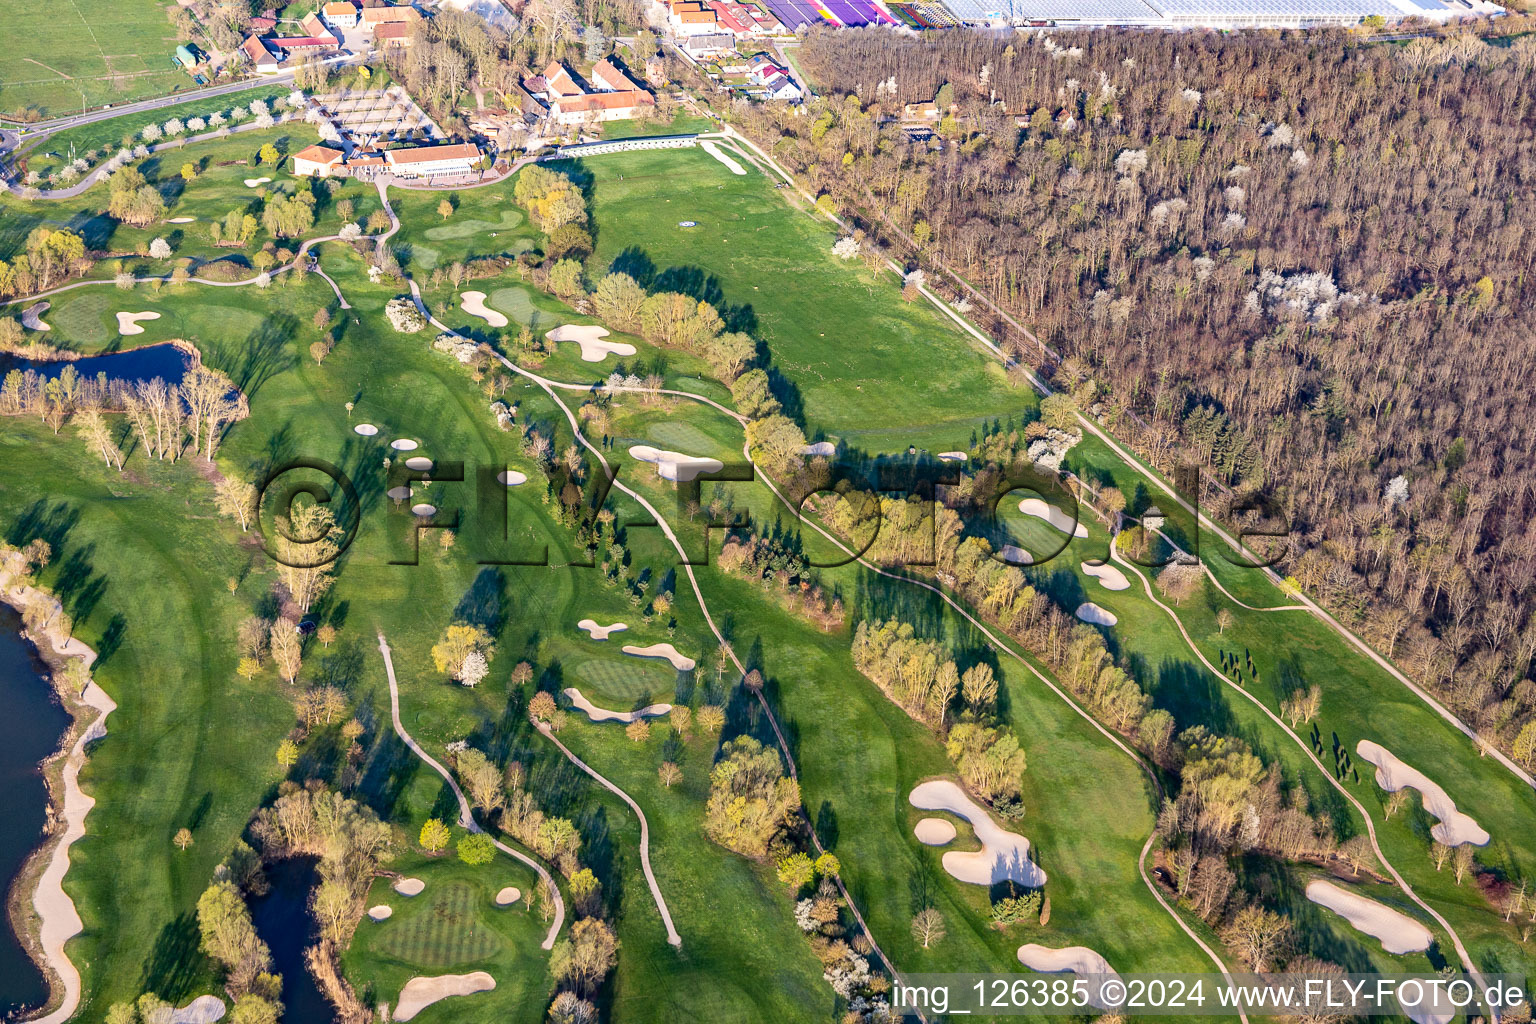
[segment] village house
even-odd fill
[[[357,7],[349,0],[335,0],[324,5],[321,11],[322,17],[330,27],[343,29],[356,27],[359,23],[360,15]]]
[[[643,109],[654,106],[655,100],[650,93],[638,89],[624,92],[595,93],[581,96],[557,98],[551,101],[550,112],[556,123],[567,126],[581,124],[588,120],[604,121],[630,119],[638,115]]]
[[[279,57],[272,53],[261,39],[255,36],[250,36],[241,45],[240,49],[246,60],[250,62],[254,71],[259,74],[277,73],[281,69]]]
[[[717,29],[716,14],[700,0],[669,0],[668,23],[676,35],[685,37],[715,33]]]
[[[604,58],[594,65],[590,77],[591,83],[598,92],[623,92],[636,90],[641,87],[631,80],[625,72],[608,58]]]
[[[655,105],[654,96],[636,83],[615,63],[605,58],[597,63],[591,72],[591,90],[565,65],[558,61],[550,63],[542,75],[524,82],[525,88],[548,103],[550,115],[557,124],[567,126],[580,124],[589,120],[606,121],[633,118],[644,109]]]
[[[550,101],[563,97],[583,96],[588,91],[577,79],[574,73],[563,62],[555,61],[546,68],[542,76],[543,82],[543,98]]]
[[[400,5],[396,6],[381,6],[364,8],[361,15],[361,20],[364,30],[370,33],[376,33],[379,27],[386,24],[413,23],[422,19],[421,13],[410,5]]]
[[[653,87],[661,87],[667,84],[665,60],[659,55],[654,55],[645,60],[645,74],[646,82]]]
[[[728,52],[734,49],[735,37],[727,33],[712,33],[689,36],[681,40],[679,44],[680,48],[692,58],[697,60]]]
[[[413,45],[417,22],[402,21],[381,24],[373,32],[374,44],[382,49],[402,49]]]
[[[737,0],[707,0],[707,5],[715,14],[718,28],[729,31],[739,37],[756,37],[778,33],[782,28],[778,20],[760,8]]]

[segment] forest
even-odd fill
[[[1053,31],[1013,37],[975,33],[810,32],[799,59],[821,93],[801,116],[767,107],[734,109],[734,120],[841,215],[852,219],[865,250],[898,258],[958,299],[1015,356],[1165,471],[1192,464],[1202,469],[1205,506],[1220,517],[1255,508],[1290,530],[1280,568],[1482,732],[1529,765],[1536,753],[1533,600],[1536,424],[1524,416],[1521,384],[1536,370],[1536,286],[1525,228],[1535,221],[1536,39],[1516,36],[1527,20],[1515,15],[1499,22],[1501,37],[1439,36],[1386,46],[1340,31],[1215,35]],[[931,100],[942,110],[932,142],[911,141],[901,127],[902,104]]]

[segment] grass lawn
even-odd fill
[[[68,5],[8,4],[4,15],[7,38],[19,44],[0,54],[0,111],[10,114],[31,106],[47,117],[57,117],[105,103],[122,103],[196,86],[191,77],[171,62],[178,42],[166,14],[169,4],[163,0],[72,0]]]
[[[830,254],[836,235],[825,222],[796,212],[788,190],[778,190],[761,174],[734,175],[701,149],[616,154],[560,166],[588,179],[598,251],[589,265],[594,279],[613,267],[631,272],[654,290],[684,290],[713,302],[731,325],[748,329],[768,344],[774,364],[790,384],[788,407],[801,406],[809,435],[821,432],[875,452],[901,450],[912,444],[937,451],[966,445],[972,429],[992,415],[1006,416],[1034,407],[1034,395],[1008,386],[999,367],[977,357],[960,333],[926,303],[903,303],[893,274],[872,275],[860,264],[843,262]],[[691,219],[698,227],[679,227]]]
[[[92,166],[104,162],[122,148],[131,148],[144,142],[140,132],[148,124],[163,125],[173,117],[184,121],[199,117],[205,119],[216,113],[228,115],[235,105],[245,106],[254,101],[263,100],[271,106],[275,100],[288,94],[288,89],[276,89],[264,83],[254,82],[249,90],[219,96],[197,103],[189,103],[162,109],[129,114],[94,122],[54,133],[26,147],[19,160],[26,172],[35,171],[46,176],[68,163],[74,157],[84,157],[93,150],[99,154]]]
[[[1536,867],[1536,848],[1514,823],[1536,814],[1530,789],[1493,760],[1478,757],[1474,744],[1320,621],[1306,612],[1253,612],[1234,605],[1210,586],[1175,609],[1209,661],[1219,663],[1218,653],[1252,652],[1260,682],[1247,688],[1273,711],[1292,690],[1318,684],[1324,697],[1318,721],[1327,763],[1334,740],[1352,753],[1360,738],[1377,741],[1443,785],[1459,805],[1493,833],[1493,843],[1478,850],[1478,862],[1502,877],[1528,877]],[[1120,621],[1107,629],[1112,651],[1127,659],[1157,705],[1173,712],[1181,729],[1198,724],[1245,738],[1267,762],[1277,762],[1347,834],[1364,831],[1358,813],[1325,780],[1302,750],[1266,717],[1200,666],[1163,611],[1153,606],[1133,574],[1129,590],[1112,592],[1081,572],[1080,560],[1103,552],[1108,541],[1101,524],[1085,516],[1090,538],[1075,541],[1046,567],[1029,571],[1037,586],[1048,587],[1067,608],[1088,599],[1113,612]],[[1373,818],[1383,851],[1419,894],[1448,918],[1481,969],[1528,971],[1536,961],[1469,881],[1458,887],[1448,870],[1437,872],[1428,857],[1432,820],[1419,811],[1386,818],[1386,794],[1375,785],[1370,765],[1355,756],[1360,779],[1346,778],[1345,785]],[[1234,567],[1209,550],[1205,562],[1224,584],[1259,589],[1257,572]],[[1232,613],[1236,623],[1223,633],[1215,619],[1221,607]],[[1265,607],[1285,600],[1277,588],[1268,585],[1269,597],[1254,596]],[[1050,529],[1035,519],[1024,526],[1036,531]],[[1455,961],[1454,950],[1442,941],[1442,954]]]

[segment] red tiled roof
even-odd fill
[[[344,155],[341,151],[316,144],[307,147],[294,155],[293,160],[304,160],[329,165],[341,159]]]
[[[347,0],[335,0],[324,5],[323,13],[328,16],[356,16],[357,8]]]
[[[724,3],[719,0],[711,0],[709,6],[715,13],[719,22],[731,30],[738,33],[746,33],[754,27],[750,22],[750,17],[740,5]]]
[[[421,15],[415,8],[407,5],[364,8],[362,15],[365,25],[371,27],[390,22],[407,22],[420,20]]]
[[[243,52],[254,62],[272,61],[274,57],[262,41],[254,36],[250,36],[240,45]]]
[[[610,89],[621,91],[633,90],[634,85],[624,73],[608,59],[604,58],[594,65],[591,76],[593,81]]]
[[[561,112],[573,112],[620,109],[654,104],[654,99],[650,93],[639,90],[619,91],[621,92],[600,93],[571,97],[562,97],[553,101],[552,106],[557,106]]]
[[[311,36],[307,37],[273,37],[266,42],[283,49],[321,48],[336,46],[335,40],[328,36],[323,38]]]
[[[464,143],[386,151],[386,159],[393,164],[408,164],[457,159],[478,159],[481,155],[478,147],[472,144]]]
[[[379,25],[374,30],[375,39],[383,41],[398,39],[404,40],[410,38],[414,29],[414,24],[406,22],[392,22]]]
[[[264,33],[274,28],[276,24],[276,19],[271,17],[258,16],[254,16],[248,19],[248,25],[251,31],[257,33]]]

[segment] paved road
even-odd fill
[[[32,141],[62,130],[130,114],[159,110],[174,106],[252,89],[292,84],[295,71],[284,71],[273,75],[249,79],[183,92],[75,115],[71,115],[21,127],[22,141]],[[336,67],[349,65],[363,60],[365,55],[345,55],[328,59],[324,62]],[[0,154],[4,153],[3,138],[0,138]]]
[[[221,138],[227,135],[258,129],[259,125],[253,120],[236,125],[226,126],[227,130],[221,129],[157,144],[148,148],[151,154],[182,148],[188,144]],[[99,181],[106,172],[105,162],[92,170],[75,185],[60,189],[40,190],[36,198],[42,200],[63,200],[77,197]],[[278,124],[289,123],[295,119],[293,113],[286,113],[274,119]]]
[[[472,832],[484,832],[475,820],[469,803],[452,774],[416,742],[405,729],[400,718],[398,685],[392,661],[391,652],[384,635],[381,631],[377,636],[381,653],[385,664],[390,694],[393,729],[410,750],[443,777],[454,793],[460,808],[460,825]],[[565,909],[562,897],[548,870],[541,864],[522,852],[503,843],[492,835],[492,840],[498,849],[532,868],[552,893],[555,911],[551,928],[541,948],[548,950],[552,948],[564,921]]]

